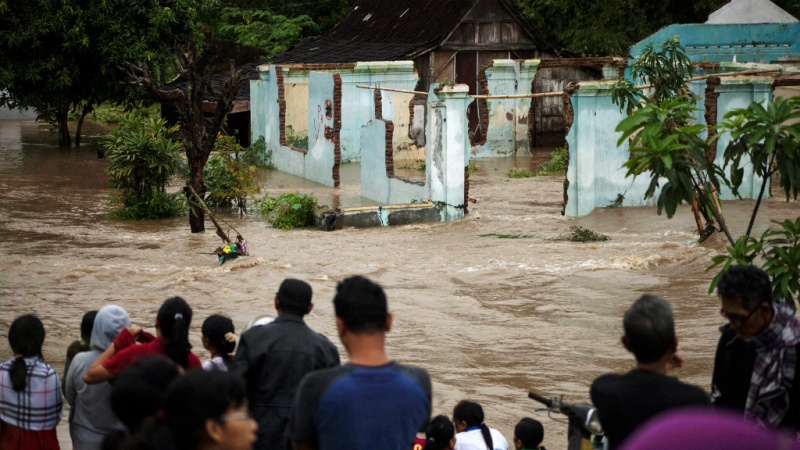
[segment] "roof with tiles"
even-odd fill
[[[446,41],[462,20],[480,0],[358,0],[343,19],[327,34],[311,42],[296,45],[288,51],[275,56],[274,63],[324,63],[398,60],[411,59],[434,49]],[[543,49],[548,47],[537,31],[527,22],[516,7],[508,0],[495,0],[518,22],[530,39]]]

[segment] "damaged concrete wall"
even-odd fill
[[[532,98],[502,98],[500,99],[487,99],[480,102],[484,105],[481,119],[483,123],[482,129],[486,130],[485,137],[481,142],[475,142],[470,149],[471,157],[480,158],[511,156],[530,156],[530,151],[528,135],[529,129],[529,116]],[[492,65],[486,69],[480,78],[487,95],[505,95],[530,94],[540,60],[494,60]]]
[[[580,216],[588,214],[598,207],[607,207],[620,193],[624,195],[623,206],[655,205],[655,198],[644,201],[644,194],[649,184],[649,175],[645,173],[634,179],[625,177],[626,171],[621,165],[629,158],[628,142],[623,142],[618,148],[617,143],[620,133],[613,130],[626,115],[612,102],[609,87],[612,81],[602,82],[580,82],[580,89],[571,96],[571,104],[574,110],[574,120],[567,137],[569,152],[569,164],[567,174],[566,203],[564,213],[568,216]],[[724,115],[732,109],[745,107],[754,101],[767,103],[772,97],[771,89],[772,77],[754,76],[721,77],[719,85],[710,84],[703,80],[690,83],[691,88],[699,97],[695,119],[696,123],[706,124],[705,109],[716,108],[716,122],[721,123]],[[758,193],[754,186],[760,186],[761,179],[754,176],[749,162],[744,164],[745,178],[740,193],[745,198],[754,198]],[[724,73],[761,68],[775,68],[780,66],[772,66],[745,64],[723,64],[721,68]],[[724,148],[731,137],[726,133],[719,137],[715,161],[721,165]],[[728,188],[720,191],[720,199],[734,199]],[[706,102],[707,89],[719,96]]]

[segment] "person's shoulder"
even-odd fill
[[[677,378],[672,378],[675,380],[675,384],[681,389],[685,398],[693,399],[700,403],[710,403],[710,396],[705,390],[698,386],[678,380]]]
[[[629,374],[608,373],[599,376],[592,382],[591,387],[592,390],[597,389],[602,389],[611,386],[615,386],[621,383]]]

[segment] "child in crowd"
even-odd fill
[[[456,443],[455,429],[453,423],[444,415],[438,415],[431,420],[428,425],[425,434],[426,440],[424,450],[453,450]]]
[[[233,352],[235,348],[237,338],[232,320],[226,316],[215,314],[208,317],[204,322],[202,326],[202,336],[201,340],[204,348],[210,352],[212,356],[212,360],[203,362],[202,366],[204,370],[218,370],[227,371],[233,362]]]
[[[159,309],[155,323],[157,338],[136,327],[129,327],[123,330],[108,349],[98,357],[84,375],[84,381],[88,384],[93,384],[114,379],[124,370],[139,359],[149,356],[162,355],[166,356],[185,369],[201,368],[202,364],[196,355],[191,352],[191,346],[188,340],[188,334],[192,316],[192,309],[185,300],[179,297],[173,297],[166,300]],[[137,346],[137,341],[142,344]]]
[[[513,440],[516,450],[537,450],[535,449],[545,450],[541,444],[543,440],[544,434],[543,425],[538,421],[534,419],[526,417],[519,421],[514,430],[514,438]]]
[[[82,319],[80,327],[80,339],[72,342],[67,350],[64,374],[62,379],[66,379],[69,368],[74,357],[79,353],[90,350],[90,340],[95,319],[98,312],[96,309],[85,313]]]
[[[151,449],[166,450],[196,450],[207,449],[250,450],[256,439],[257,423],[249,415],[245,393],[245,386],[243,380],[229,373],[216,370],[212,371],[191,371],[177,378],[169,387],[165,398],[164,407],[157,420],[141,433],[128,448],[139,450]]]
[[[63,407],[59,377],[53,368],[42,360],[42,347],[45,337],[45,331],[42,323],[35,315],[23,315],[14,320],[8,331],[8,338],[14,357],[0,365],[0,448],[6,450],[56,450],[60,449],[55,427],[60,421]]]
[[[481,406],[477,403],[466,400],[462,400],[455,407],[453,411],[453,421],[457,432],[456,439],[455,450],[508,450],[509,446],[507,441],[504,437],[498,430],[488,427],[484,422],[484,413]]]

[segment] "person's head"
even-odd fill
[[[754,336],[768,326],[772,318],[772,289],[769,277],[763,270],[751,265],[740,265],[732,267],[722,274],[717,287],[717,292],[721,302],[721,308],[720,312],[729,322],[731,327],[740,337],[747,338]]]
[[[121,372],[114,382],[110,398],[112,410],[120,421],[126,426],[131,433],[137,433],[148,419],[154,418],[159,410],[163,407],[165,394],[170,383],[180,375],[179,369],[175,362],[164,356],[159,355],[141,359]]]
[[[289,278],[283,281],[276,293],[275,302],[275,306],[279,314],[286,313],[303,316],[309,313],[313,307],[312,300],[312,289],[309,284],[301,280]]]
[[[202,341],[205,348],[214,354],[220,355],[227,360],[231,360],[231,354],[235,348],[236,342],[235,330],[232,320],[228,317],[218,314],[214,314],[205,319],[201,328],[202,336]]]
[[[165,353],[174,361],[184,368],[188,366],[188,357],[191,347],[188,338],[189,328],[192,318],[192,309],[185,300],[180,297],[171,297],[164,302],[160,308],[157,314],[156,326],[159,330],[162,337],[166,340]]]
[[[165,399],[163,423],[174,438],[175,448],[183,450],[193,450],[210,447],[228,450],[249,450],[256,439],[257,423],[249,416],[246,399],[245,387],[242,380],[229,372],[194,370],[177,379],[170,385]]]
[[[93,310],[85,313],[82,319],[80,328],[81,330],[81,339],[84,344],[88,346],[91,338],[95,319],[98,312],[97,310]]]
[[[479,427],[488,449],[494,448],[490,431],[488,427],[484,422],[484,413],[480,404],[467,400],[462,400],[454,407],[453,414],[453,421],[456,431],[460,433],[472,427]]]
[[[538,421],[531,418],[525,417],[518,422],[514,430],[514,439],[513,439],[516,450],[529,449],[537,449],[542,442],[544,437],[544,432],[543,425]]]
[[[645,294],[635,301],[631,307],[626,311],[623,322],[624,329],[623,346],[633,353],[637,361],[641,363],[649,363],[657,361],[671,351],[676,351],[677,341],[675,336],[673,315],[669,304],[664,300],[651,295]]]
[[[9,373],[13,389],[18,392],[25,390],[27,386],[27,369],[24,358],[31,357],[41,357],[41,352],[45,336],[45,330],[41,321],[34,315],[28,314],[19,317],[14,320],[11,325],[8,332],[8,340],[11,348],[15,355],[15,359],[10,368]]]
[[[361,334],[384,333],[388,331],[391,325],[391,315],[388,311],[386,296],[382,288],[363,276],[352,276],[340,282],[337,286],[337,290],[333,303],[340,336],[345,332]]]
[[[456,438],[454,425],[446,415],[438,415],[428,423],[425,434],[426,440],[424,450],[442,450],[451,449],[455,447]]]
[[[107,305],[100,309],[97,313],[95,318],[90,341],[92,349],[104,351],[108,348],[123,329],[131,325],[130,319],[126,311],[122,308],[116,305]]]

